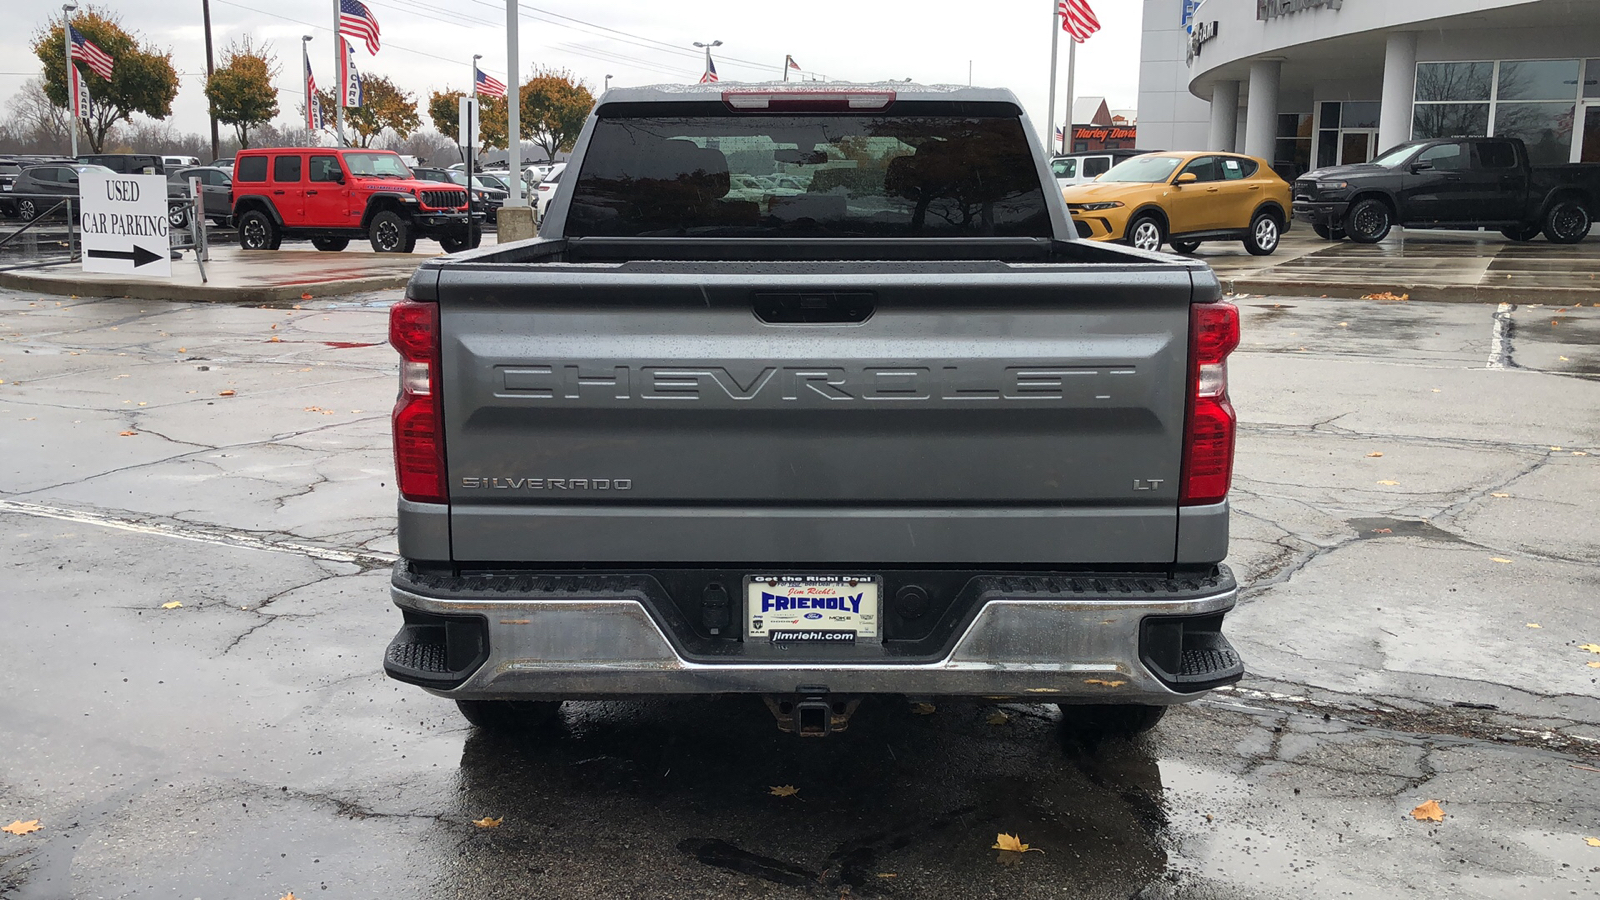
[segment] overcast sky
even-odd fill
[[[786,53],[807,70],[837,80],[913,79],[923,83],[967,83],[969,59],[974,84],[1015,90],[1039,128],[1045,127],[1053,0],[992,0],[982,3],[833,0],[803,4],[732,0],[536,0],[536,5],[521,4],[521,68],[525,74],[534,63],[567,68],[597,91],[609,72],[613,86],[696,81],[704,65],[692,42],[720,40],[716,65],[724,82],[778,79]],[[358,46],[359,69],[392,78],[424,102],[430,90],[466,87],[471,55],[481,52],[484,71],[507,81],[504,0],[365,0],[380,22],[383,48],[375,58]],[[320,87],[333,83],[332,0],[211,0],[213,37],[220,63],[221,47],[244,36],[270,42],[280,62],[280,121],[294,120],[299,110],[300,35],[312,33],[312,62]],[[110,0],[99,5],[120,15],[123,25],[159,47],[170,49],[181,79],[172,122],[183,132],[208,130],[202,80],[205,67],[201,0]],[[1078,48],[1077,94],[1106,96],[1112,108],[1136,106],[1142,4],[1136,0],[1090,0],[1104,29]],[[39,75],[28,41],[58,4],[45,2],[23,11],[17,2],[0,37],[0,96],[10,98],[27,78]],[[1067,37],[1063,34],[1057,108],[1065,108]]]

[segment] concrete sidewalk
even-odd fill
[[[337,252],[319,252],[308,243],[294,243],[279,251],[245,251],[233,244],[213,245],[205,267],[208,280],[203,283],[192,251],[172,261],[172,277],[87,274],[75,263],[0,272],[0,287],[60,295],[93,296],[124,296],[138,299],[171,300],[195,302],[282,303],[375,290],[403,287],[420,263],[441,254],[438,245],[424,240],[412,254],[377,253],[351,248]],[[484,245],[494,244],[493,233],[484,235]]]
[[[1512,242],[1496,233],[1396,229],[1389,239],[1375,245],[1324,241],[1302,225],[1287,234],[1275,256],[1252,257],[1237,243],[1203,244],[1195,256],[1211,265],[1229,292],[1265,295],[1351,298],[1384,293],[1431,301],[1577,304],[1600,301],[1600,235],[1576,245],[1550,244],[1541,238],[1529,243]]]

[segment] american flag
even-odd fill
[[[708,55],[707,60],[707,67],[705,72],[700,80],[700,83],[715,83],[719,80],[714,63]]]
[[[786,56],[786,65],[787,69],[791,69],[797,71],[801,71],[801,68],[792,56]]]
[[[71,44],[70,58],[83,61],[91,70],[108,81],[112,78],[113,58],[69,25]]]
[[[475,67],[476,94],[492,97],[507,97],[507,88],[505,84],[493,78]]]
[[[370,55],[376,55],[380,48],[378,23],[369,8],[358,0],[339,0],[339,33],[364,40]]]
[[[1062,28],[1069,33],[1075,42],[1084,42],[1101,27],[1087,0],[1060,0],[1057,11],[1062,18]]]
[[[321,130],[324,126],[323,115],[319,98],[317,92],[317,88],[306,47],[303,43],[303,65],[305,77],[307,105],[307,128],[312,131]]]
[[[1066,135],[1065,128],[1062,126],[1056,126],[1054,135],[1056,143],[1059,145],[1064,143]]]

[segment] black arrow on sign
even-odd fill
[[[86,255],[92,258],[113,259],[132,261],[135,268],[140,267],[154,261],[161,259],[162,255],[146,249],[136,244],[132,251],[87,250]]]

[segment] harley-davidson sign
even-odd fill
[[[1074,140],[1089,140],[1102,142],[1112,140],[1135,140],[1137,133],[1136,127],[1076,127],[1073,133]]]

